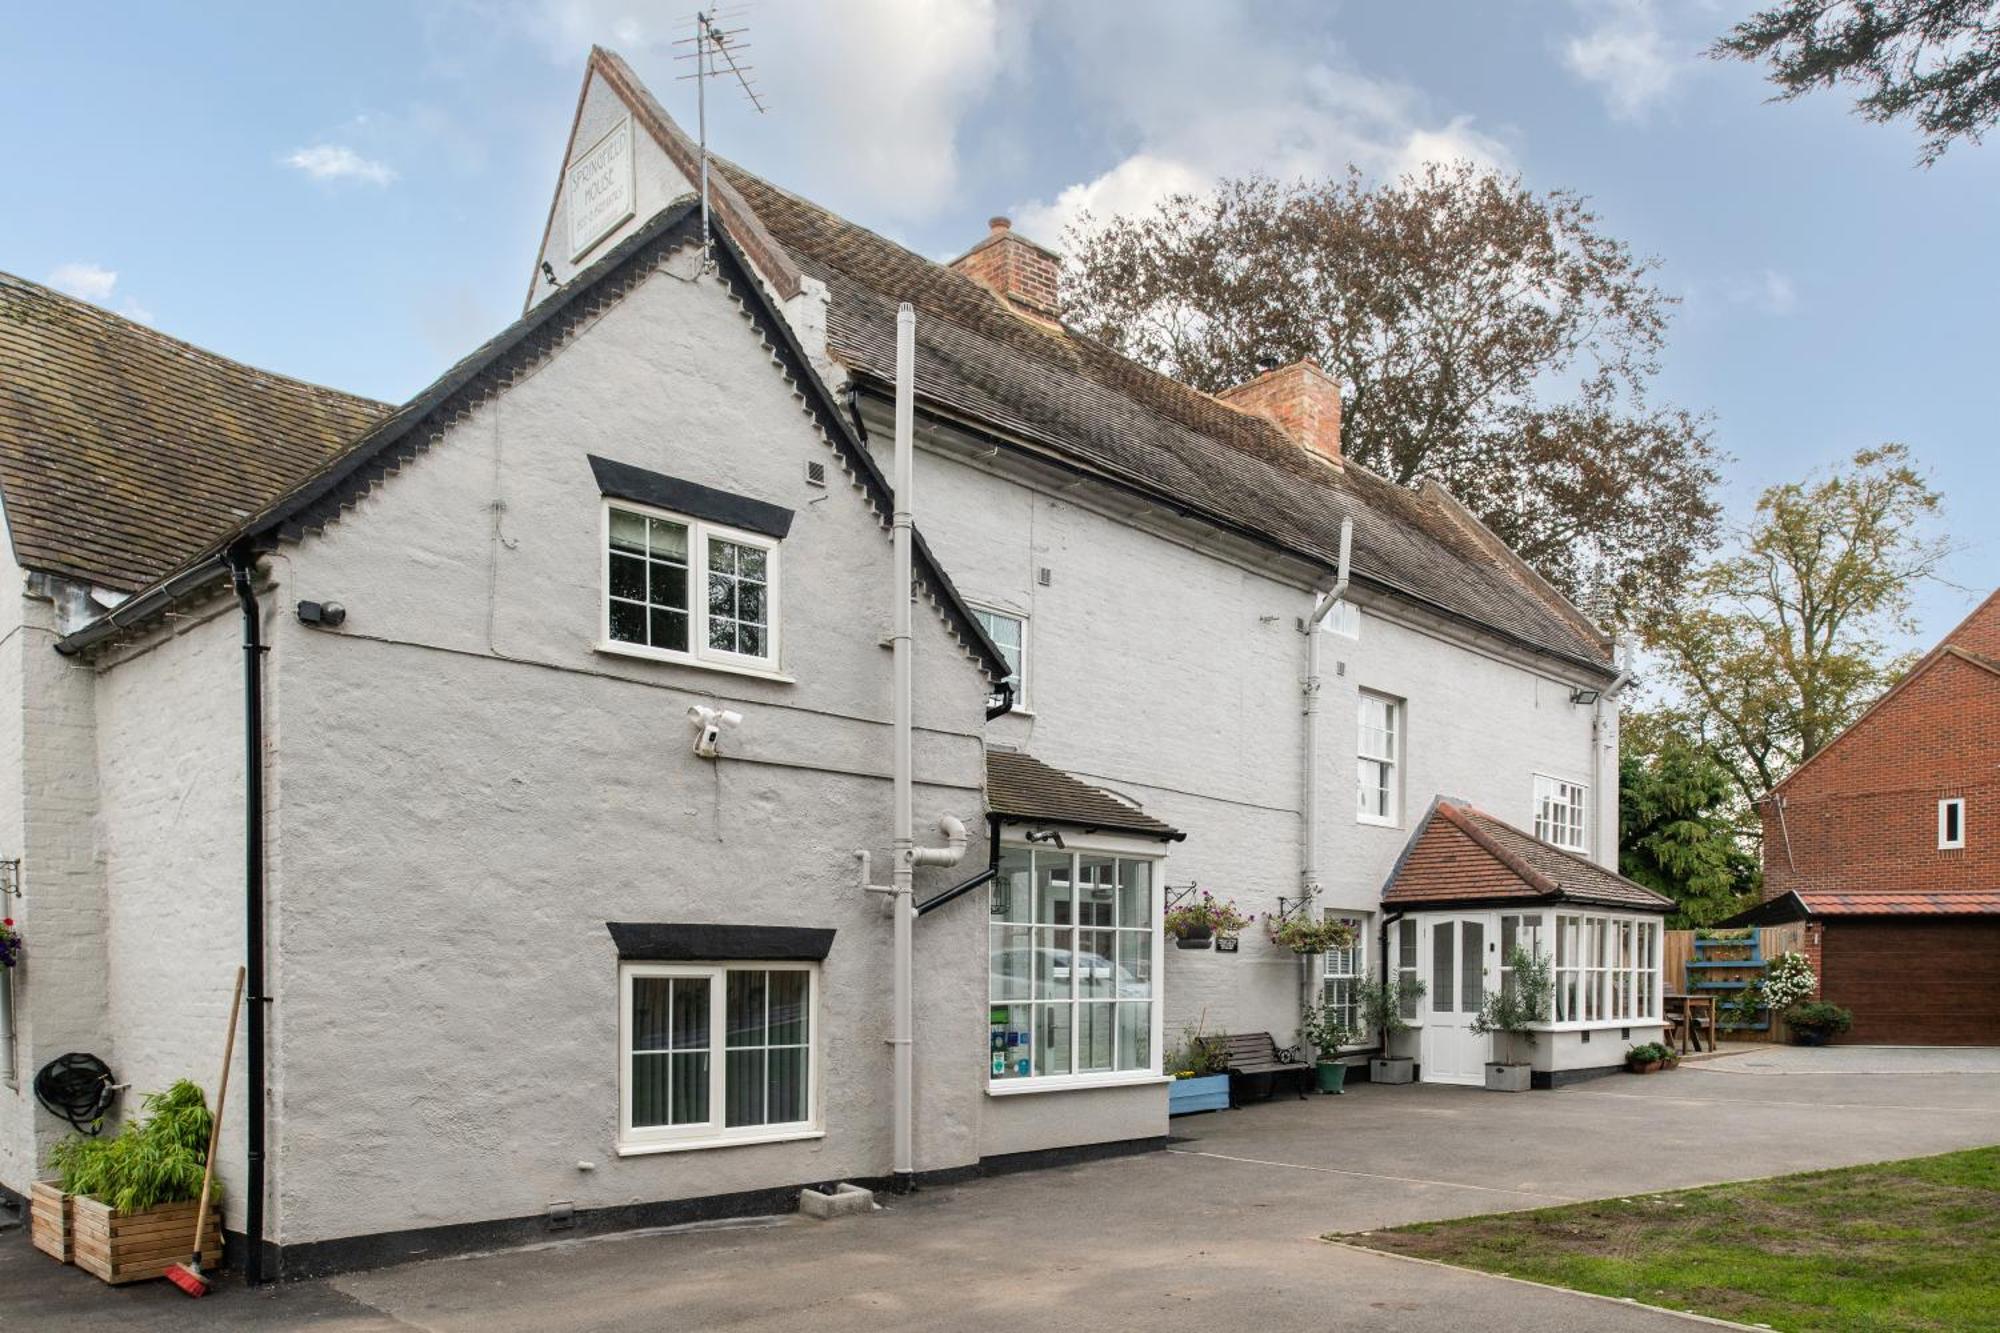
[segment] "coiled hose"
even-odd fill
[[[112,1072],[102,1060],[92,1054],[72,1052],[60,1056],[46,1064],[35,1076],[32,1088],[39,1103],[52,1114],[88,1135],[96,1135],[102,1128],[102,1119],[117,1094]]]

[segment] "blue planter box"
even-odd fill
[[[1228,1109],[1230,1104],[1228,1074],[1213,1075],[1174,1080],[1169,1086],[1169,1115],[1174,1116],[1207,1111]]]

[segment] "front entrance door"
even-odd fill
[[[1427,1016],[1421,1038],[1421,1070],[1424,1081],[1479,1086],[1485,1082],[1484,1066],[1490,1057],[1491,1037],[1474,1034],[1469,1026],[1479,1012],[1491,982],[1488,976],[1490,921],[1484,916],[1434,918],[1429,922]]]

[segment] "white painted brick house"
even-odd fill
[[[253,896],[267,958],[264,1188],[251,1187],[244,1102],[231,1099],[223,1171],[231,1230],[261,1234],[266,1273],[305,1274],[540,1235],[554,1206],[599,1229],[784,1206],[802,1184],[889,1174],[888,920],[857,880],[856,849],[882,853],[888,830],[889,443],[895,306],[917,308],[917,782],[919,809],[982,829],[963,871],[924,871],[917,890],[916,1168],[920,1180],[1161,1143],[1167,1128],[1163,1052],[1190,1024],[1293,1041],[1302,992],[1352,1004],[1362,977],[1387,965],[1434,981],[1412,1049],[1430,1078],[1476,1082],[1488,1049],[1463,1024],[1501,977],[1500,941],[1540,943],[1567,986],[1535,1063],[1547,1079],[1603,1067],[1658,1030],[1658,904],[1624,894],[1616,865],[1616,669],[1609,641],[1438,488],[1407,492],[1340,458],[1338,388],[1314,367],[1286,367],[1216,399],[1160,378],[1067,331],[1053,318],[1054,256],[1000,227],[952,267],[932,263],[725,163],[715,173],[715,249],[703,257],[692,145],[616,56],[593,51],[524,317],[400,410],[248,370],[14,279],[0,286],[0,369],[39,388],[0,411],[0,497],[11,536],[0,593],[0,859],[18,858],[26,963],[9,978],[0,1188],[23,1191],[63,1125],[33,1105],[31,1074],[62,1051],[94,1051],[136,1089],[209,1072]],[[1357,921],[1357,947],[1306,967],[1253,927],[1233,952],[1170,949],[1159,920],[1175,894],[1204,889],[1264,918],[1312,885],[1318,910]],[[256,599],[264,741],[245,756],[244,624],[232,576]],[[1337,582],[1342,523],[1354,534],[1348,584],[1318,631],[1322,666],[1310,692],[1306,627]],[[262,895],[246,888],[244,790],[262,780]],[[690,752],[689,706],[740,712],[712,758]],[[1318,758],[1308,775],[1307,698],[1318,701]]]

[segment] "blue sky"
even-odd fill
[[[1467,156],[1590,197],[1607,230],[1661,261],[1660,282],[1680,299],[1659,394],[1714,416],[1733,511],[1743,513],[1758,489],[1884,440],[1906,441],[1947,494],[1953,583],[1989,591],[2000,559],[1994,311],[2000,308],[2000,145],[1958,148],[1924,171],[1910,129],[1862,123],[1839,92],[1771,106],[1757,70],[1700,59],[1699,49],[1751,6],[1683,0],[1428,0],[1422,3],[1060,3],[1056,0],[759,0],[747,15],[768,116],[721,92],[713,119],[717,147],[768,176],[925,252],[944,258],[977,240],[995,211],[1049,241],[1080,205],[1113,212],[1228,173],[1324,174],[1355,164],[1380,179],[1428,157]],[[387,399],[403,399],[518,313],[590,41],[619,48],[672,112],[693,123],[691,86],[674,81],[680,7],[619,0],[358,1],[337,6],[12,6],[0,21],[0,150],[10,170],[0,221],[0,269],[58,285],[246,362]],[[1934,586],[1919,599],[1927,640],[1971,606],[1970,593]]]

